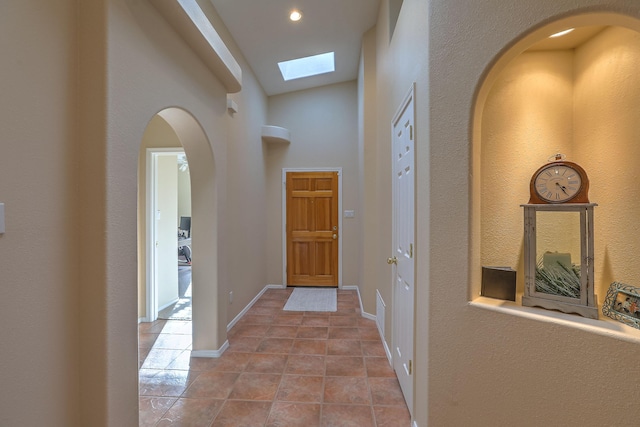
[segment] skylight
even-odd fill
[[[334,51],[322,54],[287,61],[279,62],[278,65],[285,81],[297,79],[331,72],[335,71]]]

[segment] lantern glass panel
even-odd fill
[[[537,211],[536,246],[535,292],[579,299],[581,294],[581,267],[580,262],[582,258],[581,251],[581,223],[580,212]]]

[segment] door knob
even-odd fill
[[[332,237],[334,240],[337,239],[337,234],[333,234]]]
[[[391,257],[387,259],[387,263],[390,265],[392,264],[396,264],[397,266],[397,259],[394,255],[393,257]]]

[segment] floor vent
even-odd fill
[[[376,290],[377,297],[376,300],[376,322],[381,336],[384,337],[385,313],[386,306],[378,290]]]

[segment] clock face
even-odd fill
[[[534,187],[537,194],[540,198],[550,203],[562,203],[571,200],[580,191],[582,184],[581,176],[575,169],[565,165],[556,165],[552,164],[539,171],[534,180]]]

